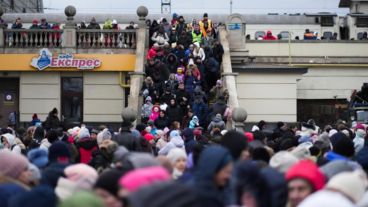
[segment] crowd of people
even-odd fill
[[[229,117],[229,108],[226,103],[229,95],[220,77],[220,67],[222,62],[223,48],[218,39],[217,25],[211,21],[205,12],[201,21],[193,20],[189,23],[185,22],[184,17],[174,14],[170,23],[164,18],[158,21],[154,20],[152,23],[147,19],[147,26],[149,26],[150,42],[151,47],[147,53],[147,63],[145,67],[146,77],[141,89],[141,93],[144,99],[144,103],[141,110],[141,119],[143,123],[160,130],[171,129],[169,128],[183,129],[188,127],[206,129],[203,131],[216,132],[218,133],[225,129],[225,123]]]
[[[167,206],[188,207],[244,206],[251,207],[323,207],[328,206],[341,207],[368,206],[368,182],[367,178],[368,164],[367,126],[359,123],[348,124],[340,120],[321,129],[312,119],[298,126],[292,126],[280,121],[273,130],[266,121],[261,121],[246,132],[239,130],[222,130],[219,134],[207,133],[202,127],[190,124],[182,127],[175,122],[169,127],[156,121],[134,125],[124,119],[118,132],[102,124],[98,129],[83,125],[74,127],[64,131],[58,118],[58,110],[53,108],[43,123],[35,113],[27,130],[10,126],[0,129],[0,196],[1,206],[8,207],[47,206],[74,207],[100,206],[105,207],[163,207]],[[157,106],[159,113],[151,116],[161,116],[163,111]],[[213,122],[208,126],[213,128]],[[222,119],[216,114],[215,118]]]
[[[368,207],[368,143],[367,126],[360,123],[349,124],[339,120],[322,128],[312,119],[295,127],[279,121],[274,128],[263,119],[248,132],[226,128],[232,113],[226,103],[229,95],[219,75],[223,49],[217,38],[216,26],[205,13],[202,20],[186,23],[183,16],[174,15],[170,23],[164,19],[147,23],[150,27],[151,46],[147,54],[146,76],[141,92],[145,102],[141,109],[140,123],[135,125],[131,121],[123,120],[118,131],[104,125],[94,128],[84,124],[68,129],[63,129],[57,108],[52,109],[44,121],[34,114],[27,129],[15,128],[13,124],[1,126],[0,135],[0,206],[11,207],[57,206],[62,207],[207,207],[239,206],[254,207],[345,207]]]

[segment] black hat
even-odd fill
[[[100,175],[95,184],[94,188],[99,188],[103,189],[107,191],[113,195],[116,196],[119,189],[118,183],[119,179],[123,176],[124,172],[119,170],[114,169],[103,172],[101,175]]]
[[[208,14],[206,13],[204,13],[203,17],[208,17]]]

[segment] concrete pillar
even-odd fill
[[[238,107],[233,109],[232,118],[235,123],[235,127],[236,131],[238,131],[242,133],[244,133],[244,129],[245,125],[244,124],[247,118],[247,112],[244,108]]]
[[[137,10],[137,14],[139,17],[139,27],[136,31],[137,46],[136,47],[136,56],[135,71],[131,75],[130,95],[128,99],[128,108],[133,109],[137,112],[137,115],[140,114],[141,104],[139,93],[143,80],[144,74],[145,76],[144,69],[145,61],[146,43],[147,31],[145,22],[145,18],[148,14],[148,10],[145,6],[140,6]]]
[[[245,39],[246,41],[245,34],[245,24],[244,26],[245,21],[243,16],[239,14],[233,14],[228,17],[227,28],[229,34],[229,39],[231,39],[230,46],[231,49],[245,49]]]
[[[76,13],[76,10],[74,6],[67,6],[65,9],[65,14],[67,17],[67,21],[64,28],[62,38],[62,47],[65,48],[65,53],[75,53],[76,49],[77,38],[76,29],[73,16],[74,17]]]
[[[0,47],[4,47],[4,41],[5,43],[4,36],[4,32],[3,30],[5,26],[4,23],[0,23]],[[0,7],[0,18],[1,18],[4,12],[2,7]]]

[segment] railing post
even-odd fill
[[[4,25],[5,27],[4,23],[1,23],[0,21],[0,49],[2,46],[3,48],[5,43],[4,34]],[[4,12],[3,13],[3,9],[4,8],[0,7],[0,20],[2,16]]]
[[[129,108],[133,109],[140,114],[140,107],[139,94],[141,86],[143,81],[144,73],[145,58],[146,42],[146,35],[147,37],[146,30],[145,18],[148,14],[148,10],[145,6],[140,6],[137,10],[137,14],[139,17],[139,27],[136,31],[136,58],[135,69],[134,73],[131,74],[131,83],[130,92],[128,107]],[[138,122],[141,120],[139,119],[136,121]]]
[[[5,41],[4,36],[5,38],[4,31],[3,27],[0,27],[0,48],[4,47]]]
[[[77,40],[76,29],[74,22],[74,17],[76,13],[76,10],[74,6],[67,6],[65,9],[65,14],[67,17],[67,23],[66,23],[63,31],[62,40],[62,47],[68,49],[76,49],[77,44]]]

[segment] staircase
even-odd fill
[[[245,49],[231,49],[230,51],[231,61],[232,65],[243,65],[249,62],[249,51]]]

